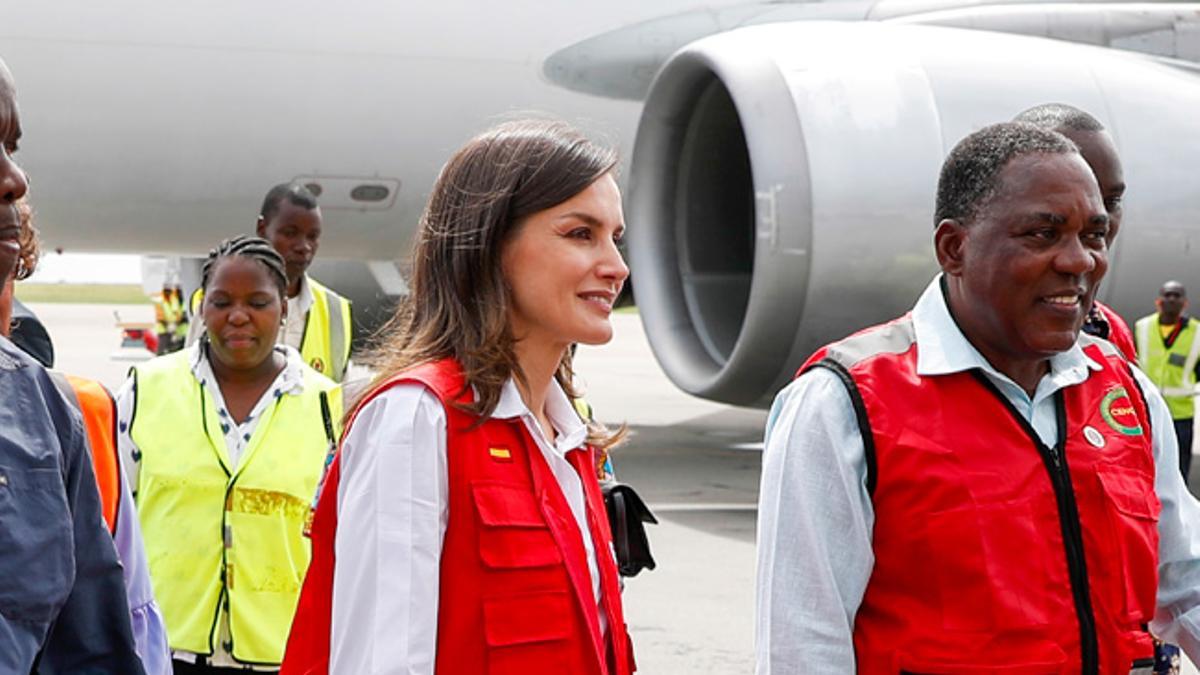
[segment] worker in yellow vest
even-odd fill
[[[342,382],[349,364],[353,334],[350,301],[313,279],[307,271],[318,249],[322,228],[322,216],[315,195],[303,185],[295,182],[279,184],[271,188],[264,199],[256,225],[256,235],[268,241],[284,260],[288,281],[287,294],[288,318],[279,336],[280,342],[296,348],[309,366],[337,382]],[[203,333],[203,326],[195,318],[199,313],[203,292],[200,288],[191,297],[190,306],[193,319],[186,343],[191,344]]]
[[[186,314],[182,301],[182,294],[177,285],[173,286],[165,282],[161,291],[153,296],[153,301],[155,313],[155,324],[154,329],[158,339],[157,353],[161,355],[175,352],[183,347],[188,325]]]
[[[1161,391],[1171,411],[1175,432],[1179,442],[1180,466],[1185,482],[1188,477],[1193,447],[1193,429],[1195,410],[1195,391],[1200,368],[1200,339],[1196,339],[1200,322],[1183,313],[1187,305],[1186,290],[1179,281],[1168,281],[1161,287],[1157,301],[1158,311],[1137,321],[1134,330],[1138,356],[1138,364]]]
[[[242,235],[224,242],[209,255],[203,271],[204,298],[200,313],[207,332],[191,348],[135,366],[118,396],[118,425],[122,459],[133,485],[146,543],[155,593],[165,617],[175,673],[277,672],[310,555],[309,542],[301,532],[329,450],[336,444],[342,415],[340,387],[305,364],[294,347],[278,344],[278,333],[286,318],[288,281],[283,260],[266,240]]]

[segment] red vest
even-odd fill
[[[1136,349],[1133,334],[1127,323],[1116,312],[1106,305],[1096,301],[1093,306],[1103,315],[1109,326],[1109,334],[1108,339],[1130,363],[1137,363]]]
[[[477,418],[456,408],[452,402],[469,400],[458,365],[447,359],[413,368],[379,385],[356,406],[347,429],[363,405],[392,386],[402,383],[420,383],[441,399],[446,411],[449,485],[449,520],[443,544],[439,588],[439,616],[436,671],[439,675],[501,675],[518,674],[627,675],[633,671],[632,653],[625,627],[609,526],[596,475],[594,454],[588,449],[569,452],[567,457],[581,476],[601,581],[602,601],[608,620],[607,641],[602,636],[581,532],[553,475],[522,421],[490,419],[472,429]],[[339,462],[335,458],[325,482],[313,522],[313,558],[303,589],[280,675],[323,675],[328,672]]]
[[[819,350],[802,368],[829,367],[847,384],[863,435],[875,521],[873,533],[874,569],[855,620],[854,641],[860,675],[904,673],[1039,675],[1047,673],[1129,673],[1132,663],[1152,657],[1153,649],[1146,627],[1155,610],[1159,502],[1155,493],[1149,418],[1141,392],[1125,361],[1109,343],[1082,335],[1086,355],[1104,367],[1081,384],[1065,388],[1057,396],[1060,442],[1050,449],[980,372],[917,376],[917,348],[909,316],[871,329]]]

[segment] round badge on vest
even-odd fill
[[[1103,448],[1106,444],[1106,440],[1102,433],[1095,428],[1090,426],[1085,426],[1083,429],[1083,433],[1087,441],[1093,446],[1097,448]]]
[[[320,357],[316,357],[311,360],[310,366],[315,370],[320,373],[324,373],[325,369],[325,365],[323,361]]]

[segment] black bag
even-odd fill
[[[632,487],[615,481],[609,481],[601,485],[611,530],[620,575],[626,577],[635,577],[643,568],[653,570],[657,566],[651,553],[644,523],[658,524],[656,518]]]

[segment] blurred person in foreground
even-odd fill
[[[354,410],[342,448],[325,482],[313,525],[314,558],[291,634],[282,673],[529,674],[626,675],[634,669],[607,517],[598,481],[605,449],[621,436],[584,423],[572,404],[571,344],[605,344],[611,337],[610,311],[629,273],[617,247],[625,228],[619,191],[612,173],[617,157],[560,122],[522,121],[501,125],[471,140],[451,157],[438,178],[415,240],[411,293],[386,333],[376,379]]]
[[[1107,266],[1108,216],[1095,176],[1070,139],[1021,122],[988,126],[956,144],[943,165],[937,189],[934,248],[941,269],[909,314],[817,350],[775,402],[768,422],[760,499],[757,631],[758,673],[957,673],[1014,672],[1150,673],[1154,667],[1151,631],[1200,658],[1200,508],[1181,482],[1168,408],[1150,383],[1112,344],[1079,332]]]
[[[135,649],[121,567],[110,535],[106,530],[81,416],[64,398],[45,369],[5,338],[0,336],[0,580],[0,673],[117,673],[138,675],[144,672]],[[14,81],[6,67],[0,62],[0,281],[13,278],[21,254],[23,230],[18,205],[28,189],[25,174],[13,159],[21,134]]]
[[[116,445],[115,402],[106,388],[97,381],[50,370],[50,375],[62,395],[81,415],[99,491],[102,515],[114,542],[122,568],[130,612],[131,628],[137,652],[148,675],[167,675],[171,672],[165,629],[160,612],[154,601],[141,532],[128,483],[121,470]],[[26,279],[34,272],[40,255],[40,247],[28,198],[17,203],[21,226],[20,251],[17,268],[0,295],[0,333],[11,337],[6,331],[13,327],[5,318],[12,308],[15,281]],[[13,342],[28,354],[28,342]]]

